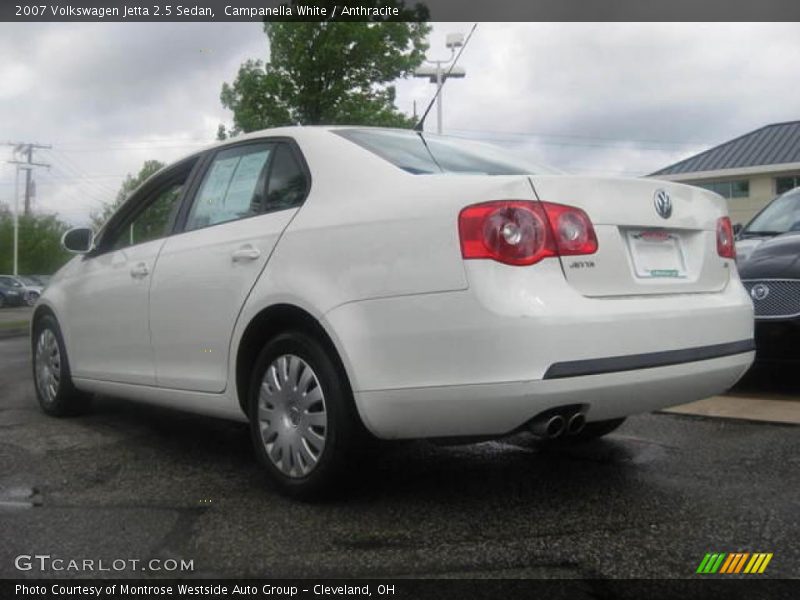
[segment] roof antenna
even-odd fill
[[[413,128],[414,131],[422,133],[425,121],[446,82],[449,78],[453,69],[456,65],[461,55],[466,48],[474,32],[477,27],[478,23],[475,23],[469,33],[464,43],[461,47],[458,53],[445,74],[441,86],[438,87],[436,92],[428,105],[421,118]]]

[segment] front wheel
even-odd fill
[[[73,385],[62,335],[57,322],[53,316],[47,315],[36,321],[33,336],[33,372],[36,395],[41,408],[46,413],[53,416],[66,416],[80,414],[88,408],[90,396],[79,391]]]
[[[315,339],[302,332],[290,332],[278,335],[266,344],[257,359],[252,374],[248,407],[253,441],[257,456],[271,478],[284,493],[294,497],[311,498],[332,492],[343,476],[347,462],[352,457],[358,433],[358,423],[349,386],[345,375],[332,359],[328,350]]]
[[[34,306],[38,300],[39,296],[39,294],[34,292],[29,292],[26,297],[25,301],[28,306]]]

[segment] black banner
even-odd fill
[[[299,21],[346,20],[514,21],[607,21],[612,22],[651,21],[762,21],[800,21],[800,3],[795,0],[502,0],[480,1],[458,0],[188,0],[184,3],[179,0],[127,0],[120,4],[108,0],[13,0],[0,3],[0,21],[22,22],[71,21],[144,21],[159,22],[295,20]]]
[[[710,578],[698,577],[692,579],[658,580],[525,580],[513,579],[466,580],[426,579],[300,580],[209,579],[187,580],[91,580],[85,579],[63,580],[3,580],[0,584],[0,597],[6,599],[97,600],[173,598],[222,599],[246,600],[273,599],[321,600],[341,597],[358,600],[387,598],[393,600],[470,600],[495,599],[510,600],[534,598],[553,599],[609,599],[656,600],[669,598],[714,600],[747,599],[794,600],[800,592],[800,580],[781,580],[755,579],[751,576]]]

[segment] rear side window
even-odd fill
[[[286,144],[279,144],[275,150],[270,170],[264,207],[265,212],[277,211],[298,206],[302,203],[308,190],[308,182],[305,174],[291,148]]]
[[[263,205],[267,172],[270,156],[274,149],[274,144],[268,143],[236,147],[220,151],[215,157],[208,169],[197,193],[187,220],[186,231],[253,216],[260,213]]]
[[[490,145],[461,139],[411,131],[391,130],[343,129],[334,132],[370,151],[400,168],[412,174],[434,174],[447,173],[493,175],[521,175],[551,173],[556,171],[529,163],[510,153]]]

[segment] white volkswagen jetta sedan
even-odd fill
[[[64,247],[79,254],[53,278],[36,308],[32,324],[33,368],[38,399],[47,414],[64,415],[84,410],[89,393],[111,394],[216,416],[250,421],[256,452],[272,479],[287,493],[307,496],[331,487],[364,436],[388,439],[501,436],[529,428],[543,438],[586,439],[610,432],[628,416],[726,391],[746,371],[753,358],[753,311],[735,268],[734,241],[723,198],[695,187],[643,179],[603,179],[552,174],[482,145],[410,131],[342,127],[273,129],[238,137],[168,166],[143,184],[97,234],[79,227],[64,234]]]

